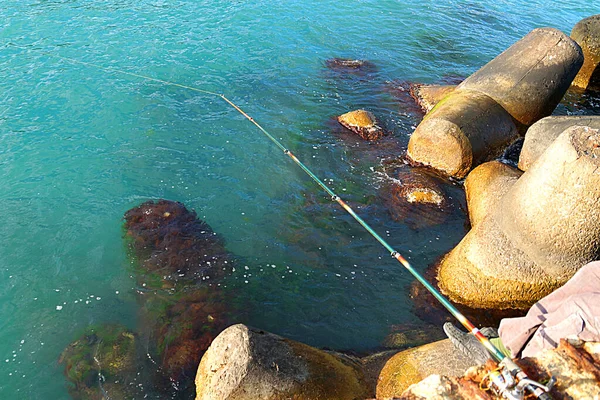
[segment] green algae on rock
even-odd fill
[[[109,398],[130,398],[137,394],[136,369],[136,349],[137,335],[123,326],[112,324],[101,325],[88,327],[84,333],[67,347],[60,356],[59,363],[64,365],[64,372],[70,384],[68,390],[72,397],[79,400],[99,400]]]

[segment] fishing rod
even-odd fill
[[[130,76],[142,79],[218,97],[223,100],[254,125],[315,182],[330,196],[331,200],[336,202],[349,214],[372,236],[407,270],[473,335],[479,340],[498,365],[498,369],[491,372],[489,377],[492,388],[507,400],[523,400],[526,390],[536,398],[542,400],[551,400],[550,387],[530,379],[524,371],[509,357],[505,355],[493,345],[487,337],[472,323],[446,298],[420,274],[414,269],[410,263],[372,228],[341,198],[332,190],[288,149],[277,139],[235,103],[223,94],[135,73],[114,68],[109,68],[96,64],[41,51],[45,55],[72,63],[92,67],[106,72]],[[19,48],[23,48],[10,43],[8,44]],[[549,386],[554,383],[551,379]]]

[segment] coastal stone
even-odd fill
[[[420,346],[438,340],[445,338],[446,336],[440,328],[439,326],[430,325],[426,326],[414,326],[410,325],[395,325],[391,327],[392,332],[385,337],[382,343],[383,348],[398,349],[398,350]]]
[[[527,131],[522,149],[519,158],[518,168],[524,172],[529,168],[564,130],[574,126],[586,126],[600,130],[600,116],[551,116],[542,119],[533,124]]]
[[[423,346],[402,351],[389,359],[381,371],[376,390],[376,398],[380,399],[393,398],[400,396],[409,386],[420,381],[431,374],[457,376],[462,374],[466,369],[475,365],[473,361],[455,350],[449,339],[427,344]]]
[[[138,394],[137,387],[134,383],[137,375],[135,353],[137,335],[123,326],[112,324],[91,326],[77,339],[68,346],[60,356],[59,363],[64,365],[64,372],[67,379],[70,383],[69,392],[73,398],[84,400],[99,400],[107,398],[133,398]]]
[[[438,179],[429,174],[425,168],[412,168],[406,165],[390,173],[392,183],[386,189],[386,205],[393,220],[402,222],[414,229],[435,225],[445,221],[449,213],[449,204]]]
[[[438,85],[416,84],[412,84],[410,87],[410,94],[423,110],[424,112],[428,112],[445,97],[454,91],[457,85]]]
[[[207,223],[197,218],[196,213],[187,209],[182,203],[164,200],[146,202],[125,213],[125,237],[129,247],[135,277],[143,291],[139,291],[140,313],[139,333],[150,343],[148,353],[160,363],[160,372],[164,381],[177,384],[181,393],[192,390],[196,370],[203,353],[218,334],[235,320],[239,309],[233,305],[237,298],[218,285],[233,265],[233,257],[226,251],[223,241]]]
[[[563,132],[543,154],[537,162],[517,180],[496,205],[441,262],[438,272],[438,280],[441,291],[454,301],[475,308],[526,308],[563,284],[583,265],[598,258],[600,251],[600,173],[600,132],[591,128],[575,126]]]
[[[557,382],[550,392],[551,399],[588,399],[593,400],[600,399],[600,368],[594,363],[600,356],[598,343],[591,342],[583,344],[579,343],[572,344],[563,339],[556,349],[546,350],[533,357],[515,361],[525,370],[529,377],[539,382],[545,382],[552,376],[556,378]],[[492,363],[484,366],[472,368],[459,377],[432,375],[411,386],[401,396],[395,397],[399,400],[500,400],[504,398],[488,390],[481,389],[488,386],[487,378],[488,372],[496,367]]]
[[[496,160],[482,164],[471,171],[467,177],[464,184],[465,191],[470,222],[472,227],[478,224],[491,210],[495,209],[499,201],[502,197],[514,184],[523,173],[519,170],[501,162]]]
[[[335,57],[337,58],[332,58],[325,61],[326,67],[331,70],[339,73],[343,73],[356,75],[371,74],[377,71],[377,67],[373,62],[366,60],[355,59],[347,58],[339,58]]]
[[[430,166],[451,176],[463,179],[473,167],[501,154],[506,146],[517,138],[519,133],[511,117],[500,105],[487,95],[476,92],[463,90],[452,92],[436,105],[425,117],[411,136],[408,146],[407,154],[410,159],[418,163]]]
[[[583,89],[600,90],[600,69],[598,66],[600,63],[600,14],[583,19],[577,23],[571,32],[571,38],[577,42],[581,47],[583,52],[584,58],[583,66],[573,81],[573,85]]]
[[[377,125],[377,122],[374,115],[370,112],[363,110],[356,110],[344,114],[338,117],[337,119],[340,124],[351,131],[357,134],[365,140],[371,141],[380,139],[384,134],[383,129]]]
[[[327,352],[263,331],[238,324],[225,329],[213,342],[201,360],[196,377],[197,400],[234,400],[288,399],[286,398],[323,400],[330,399],[362,399],[372,395],[367,390],[359,361],[333,353]]]
[[[579,45],[572,39],[557,29],[549,28],[539,28],[532,31],[466,79],[457,87],[457,91],[469,90],[485,94],[501,105],[519,124],[525,127],[546,116],[550,115],[560,101],[583,64],[583,54]]]

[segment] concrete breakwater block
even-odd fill
[[[578,44],[560,31],[550,28],[539,28],[531,32],[466,79],[451,93],[438,102],[413,133],[409,142],[408,155],[413,161],[436,168],[451,176],[462,178],[475,166],[500,154],[525,128],[541,118],[550,115],[563,96],[583,63],[583,54]]]
[[[578,74],[573,81],[573,85],[583,89],[600,90],[600,70],[599,66],[600,62],[600,14],[583,19],[574,26],[570,36],[574,40],[581,46],[584,56],[584,62]]]
[[[583,55],[580,46],[572,39],[557,29],[549,28],[539,28],[532,31],[462,82],[456,90],[471,90],[486,94],[498,102],[520,125],[529,126],[538,120],[551,114],[564,95],[583,63]]]
[[[417,84],[412,84],[410,87],[410,94],[417,103],[426,113],[428,112],[445,97],[454,91],[457,85],[439,85]]]
[[[526,308],[563,284],[583,265],[598,258],[600,254],[600,147],[600,131],[589,127],[575,126],[564,131],[543,154],[535,164],[516,181],[498,201],[495,207],[484,216],[455,248],[442,260],[438,273],[438,280],[441,291],[454,301],[476,308]]]
[[[448,175],[460,178],[465,177],[472,167],[482,162],[501,154],[505,146],[518,137],[518,130],[509,114],[497,103],[487,95],[475,92],[465,91],[454,91],[437,104],[419,125],[411,137],[408,146],[408,156],[413,160],[442,171]]]
[[[305,399],[323,400],[364,399],[370,396],[358,361],[333,353],[327,352],[263,331],[238,324],[225,329],[213,342],[203,357],[198,368],[196,379],[197,400],[226,400]]]
[[[491,210],[495,209],[499,201],[508,191],[522,174],[519,170],[499,161],[490,161],[479,166],[472,171],[466,178],[464,185],[466,195],[469,218],[472,227],[476,225],[485,218]]]
[[[600,129],[600,116],[549,116],[538,121],[529,128],[526,133],[522,149],[519,157],[518,168],[523,171],[528,170],[533,164],[562,132],[573,126],[587,126],[596,129]]]

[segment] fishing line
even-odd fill
[[[510,374],[524,383],[524,387],[537,398],[544,399],[549,399],[546,388],[536,382],[530,380],[524,372],[510,358],[506,356],[491,343],[488,338],[479,331],[460,311],[420,274],[415,270],[407,260],[378,234],[345,202],[319,178],[286,147],[239,106],[223,94],[148,76],[115,68],[108,68],[98,64],[83,61],[46,52],[39,50],[42,54],[68,62],[95,68],[110,73],[120,74],[158,83],[165,85],[177,87],[208,95],[219,97],[253,124],[285,154],[289,157],[314,181],[335,201],[347,212],[370,234],[428,290],[465,328],[477,338],[495,360],[506,368]],[[8,44],[18,48],[23,48],[10,43]]]

